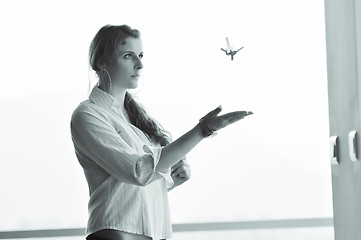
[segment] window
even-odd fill
[[[140,89],[135,93],[151,114],[170,130],[175,138],[192,128],[203,115],[221,104],[225,112],[236,110],[251,110],[255,114],[228,128],[221,130],[215,138],[205,140],[187,156],[192,166],[193,176],[189,182],[170,193],[173,223],[209,222],[332,217],[331,179],[329,161],[326,63],[323,2],[274,0],[250,1],[110,1],[101,3],[94,1],[64,1],[52,2],[36,0],[1,3],[1,27],[3,34],[0,64],[2,85],[0,99],[2,114],[0,155],[2,164],[0,169],[1,189],[0,211],[4,217],[0,221],[0,231],[32,229],[71,228],[84,227],[87,220],[87,185],[80,166],[76,159],[70,137],[69,124],[72,111],[88,94],[88,77],[94,81],[94,75],[88,70],[87,57],[90,41],[100,27],[106,24],[127,24],[141,31],[144,44],[144,70]],[[234,57],[233,61],[220,49],[226,47],[226,36],[235,49],[243,47]]]

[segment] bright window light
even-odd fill
[[[204,140],[187,156],[192,168],[192,179],[169,193],[173,223],[209,222],[322,217],[332,217],[331,172],[329,158],[329,142],[325,34],[323,1],[306,0],[302,1],[277,0],[171,1],[69,1],[33,1],[17,0],[0,2],[1,55],[0,60],[1,83],[0,104],[2,113],[0,145],[1,166],[0,231],[34,229],[85,227],[87,219],[88,188],[82,170],[76,158],[70,136],[70,115],[79,103],[87,98],[89,79],[95,81],[93,72],[89,70],[87,57],[90,42],[99,28],[106,24],[127,24],[141,31],[144,47],[144,67],[141,86],[135,94],[153,116],[177,138],[197,124],[199,118],[219,105],[223,106],[224,112],[239,110],[254,111],[253,115],[219,132],[216,137]],[[220,49],[226,47],[226,36],[235,49],[243,47],[234,57],[234,61]]]

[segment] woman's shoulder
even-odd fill
[[[80,103],[75,109],[72,114],[72,121],[76,120],[77,119],[81,119],[85,117],[100,117],[107,118],[107,114],[98,106],[92,102],[88,99]]]
[[[86,100],[82,102],[75,108],[74,112],[73,110],[73,115],[80,114],[84,112],[94,111],[94,106],[91,105],[93,105],[90,100]]]

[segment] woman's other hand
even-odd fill
[[[188,180],[189,180],[191,176],[191,172],[190,165],[186,160],[180,160],[179,162],[174,165],[171,169],[171,176],[174,182],[174,185],[168,190],[170,190],[182,184]]]

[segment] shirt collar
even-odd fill
[[[89,96],[89,100],[101,107],[111,111],[116,111],[114,112],[119,113],[121,105],[120,101],[115,98],[109,94],[105,92],[99,88],[95,86]]]

